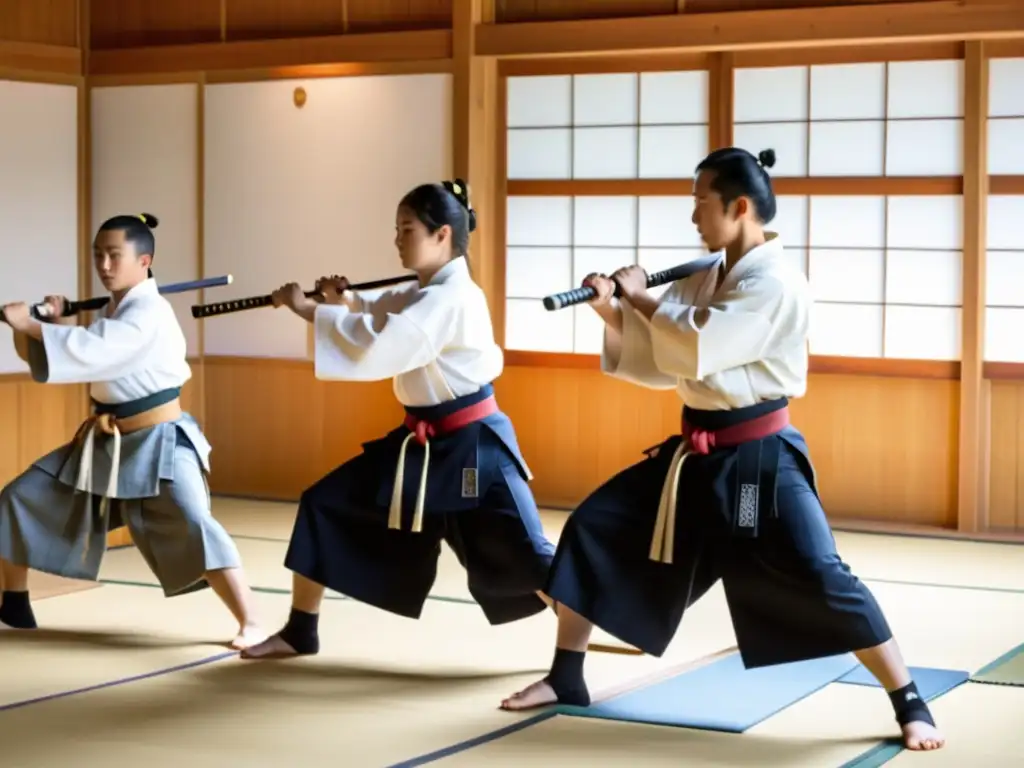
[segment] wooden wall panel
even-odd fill
[[[103,0],[90,0],[90,37],[92,49],[96,50],[145,46],[215,42],[221,40],[221,24],[220,3],[215,0]]]
[[[349,28],[350,32],[393,31],[419,29],[447,29],[451,27],[452,17],[452,0],[346,0]]]
[[[629,17],[683,13],[687,14],[772,9],[783,9],[854,5],[882,5],[895,2],[936,2],[940,0],[496,0],[496,16],[499,23]]]
[[[619,17],[634,17],[677,13],[678,0],[496,0],[496,22],[505,23]]]
[[[827,511],[832,517],[953,528],[956,521],[956,381],[880,379],[867,377],[812,375],[808,396],[793,403],[794,420],[810,442]],[[218,493],[295,500],[305,487],[360,450],[360,443],[381,435],[401,422],[402,413],[387,382],[365,384],[316,381],[310,363],[236,358],[206,358],[207,434],[214,446],[213,490]],[[571,508],[611,475],[639,459],[643,450],[679,428],[680,403],[675,393],[645,390],[588,370],[508,367],[495,385],[500,405],[513,419],[525,456],[535,476],[532,487],[541,505]]]
[[[1,0],[0,5],[0,40],[25,43],[32,43],[75,47],[78,41],[78,31],[77,0]]]
[[[357,453],[362,442],[381,435],[401,422],[402,412],[392,395],[391,383],[326,383],[315,380],[311,362],[209,357],[204,362],[206,405],[205,433],[213,445],[211,487],[216,493],[288,500],[297,499],[302,490],[338,464]]]
[[[92,0],[90,19],[92,48],[98,50],[107,50],[150,46],[267,40],[331,36],[349,33],[451,28],[451,0],[254,0],[162,0]],[[59,0],[73,5],[76,0]]]
[[[292,0],[225,0],[226,40],[233,41],[333,35],[347,32],[345,0],[305,0],[299,3]]]
[[[1024,382],[1012,381],[996,381],[991,383],[990,404],[991,423],[990,432],[991,437],[989,454],[991,463],[988,520],[989,527],[994,531],[1024,532]]]
[[[8,376],[0,380],[0,419],[7,428],[6,438],[0,448],[0,483],[7,484],[28,467],[33,461],[69,440],[84,418],[87,398],[85,387],[77,385],[44,385],[33,382],[26,377]]]

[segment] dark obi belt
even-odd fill
[[[381,439],[364,444],[364,448],[380,469],[378,503],[389,508],[388,528],[402,529],[402,511],[408,501],[413,507],[411,531],[421,532],[425,510],[454,511],[476,507],[492,481],[501,474],[497,467],[501,455],[508,453],[525,479],[532,479],[520,452],[511,422],[497,405],[492,385],[487,384],[475,393],[434,406],[405,408],[406,416],[402,425]],[[406,488],[406,474],[413,475],[415,486]]]
[[[757,536],[760,503],[765,499],[774,506],[776,478],[781,447],[779,435],[790,428],[788,400],[784,398],[734,410],[708,411],[684,407],[682,415],[682,439],[674,438],[662,445],[678,440],[664,482],[650,549],[650,558],[656,562],[671,563],[674,549],[674,537],[681,470],[687,459],[693,456],[705,456],[724,449],[731,449],[737,460],[728,464],[728,472],[736,472],[735,478],[710,478],[715,485],[715,494],[727,509],[735,532],[747,536]],[[734,487],[737,491],[734,499],[725,498]]]
[[[180,397],[181,387],[174,387],[159,391],[135,400],[118,403],[105,403],[92,399],[94,414],[99,415],[111,414],[115,419],[127,419],[166,404],[172,402]]]

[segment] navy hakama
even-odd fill
[[[536,504],[527,483],[531,475],[521,454],[511,422],[506,415],[496,410],[453,431],[430,436],[427,478],[421,501],[424,512],[421,531],[412,530],[426,446],[410,440],[403,455],[402,447],[412,430],[404,424],[381,439],[364,444],[362,453],[334,470],[303,493],[284,565],[292,571],[337,592],[398,615],[418,619],[434,582],[442,541],[447,542],[467,571],[469,589],[491,624],[504,624],[539,613],[547,607],[536,593],[544,588],[555,549],[543,532]],[[493,389],[489,384],[476,393],[432,407],[406,408],[408,422],[437,423],[461,411],[493,402]],[[401,454],[403,463],[400,525],[389,528],[389,511]]]
[[[881,645],[893,635],[873,595],[840,558],[816,490],[813,468],[803,435],[788,424],[772,434],[729,447],[712,447],[707,454],[693,453],[681,464],[678,487],[678,502],[670,564],[651,558],[651,544],[665,480],[683,436],[675,435],[650,452],[648,458],[616,475],[593,493],[572,513],[560,539],[546,593],[609,633],[653,655],[661,656],[675,635],[685,610],[722,579],[743,663],[749,668],[841,654]],[[711,433],[778,412],[788,406],[785,399],[730,411],[684,411],[684,422]]]

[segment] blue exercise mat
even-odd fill
[[[922,698],[926,701],[941,695],[966,682],[970,679],[970,675],[967,671],[914,667],[910,667],[909,670]],[[881,685],[863,665],[859,665],[836,682],[864,686],[881,687]]]
[[[668,680],[586,707],[559,705],[556,710],[563,715],[740,733],[844,676],[859,664],[851,654],[748,670],[744,668],[739,654],[733,654],[704,667],[683,673]]]

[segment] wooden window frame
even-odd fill
[[[728,53],[634,54],[599,56],[557,56],[498,60],[497,121],[494,240],[496,299],[493,309],[495,326],[504,347],[505,330],[507,201],[510,196],[629,196],[690,195],[692,179],[508,180],[507,175],[507,78],[523,76],[600,74],[698,70],[709,71],[709,134],[712,147],[732,144],[732,93],[734,69],[743,68],[958,59],[965,61],[964,42],[932,42],[916,44],[853,46],[752,51]],[[963,195],[963,175],[946,177],[783,177],[772,180],[777,195],[860,195],[883,196],[928,195]],[[811,355],[810,373],[929,379],[960,379],[961,361]],[[600,355],[538,352],[504,349],[508,366],[600,370]],[[1024,176],[988,176],[988,194],[1024,196]],[[983,374],[986,379],[1024,379],[1024,363],[984,362]],[[989,58],[1024,56],[1024,42],[1007,41],[990,45]]]

